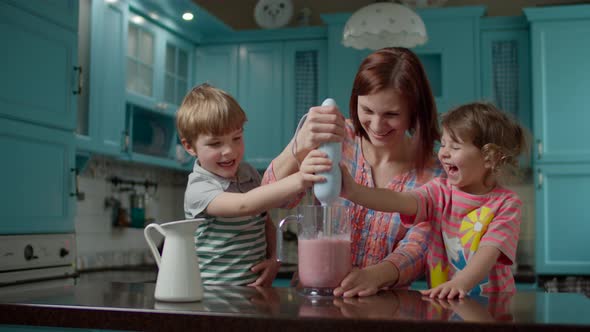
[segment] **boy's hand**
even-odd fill
[[[252,286],[271,287],[272,283],[276,276],[280,267],[280,263],[275,259],[269,258],[257,264],[251,268],[251,271],[255,273],[260,273],[259,277],[252,283],[247,286]]]
[[[422,294],[431,298],[448,299],[452,299],[457,298],[462,299],[469,291],[459,279],[453,279],[434,288],[424,291],[420,291]]]
[[[306,187],[313,185],[315,183],[322,182],[326,181],[325,177],[320,175],[316,175],[316,173],[326,172],[330,170],[332,166],[332,162],[327,158],[327,154],[318,150],[311,150],[307,155],[303,161],[300,167],[300,173],[304,182]]]

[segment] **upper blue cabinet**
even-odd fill
[[[486,17],[481,20],[481,39],[482,99],[492,102],[504,111],[509,113],[519,120],[521,124],[532,131],[531,101],[530,56],[530,35],[528,22],[524,16],[517,17]]]
[[[325,31],[321,28],[305,28],[268,31],[236,33],[225,40],[221,38],[215,42],[220,44],[201,45],[197,47],[195,72],[196,84],[209,83],[228,92],[236,98],[246,113],[248,118],[244,131],[246,147],[244,159],[258,169],[265,169],[289,142],[294,132],[298,120],[311,107],[320,104],[322,99],[326,97],[326,52]]]
[[[132,10],[130,14],[127,35],[126,70],[127,68],[126,79],[127,101],[131,103],[173,115],[180,104],[192,81],[190,74],[192,72],[193,44],[177,36],[173,33],[153,23],[146,17]]]
[[[590,120],[590,43],[587,42],[590,35],[590,5],[574,5],[568,6],[524,9],[531,26],[532,75],[535,148],[535,158],[538,162],[549,163],[574,162],[590,162],[590,147],[587,143],[590,139],[590,132],[587,125]]]
[[[0,115],[63,129],[74,130],[76,126],[76,97],[80,90],[80,69],[77,64],[76,29],[67,29],[61,25],[57,25],[28,11],[28,4],[26,10],[21,10],[11,5],[12,3],[0,2],[0,42],[3,46],[0,55],[0,71],[2,78],[0,82]],[[77,19],[77,1],[72,5],[75,10],[69,13]],[[36,9],[41,10],[45,5]],[[19,4],[27,3],[19,1]]]
[[[24,9],[25,9],[50,21],[75,32],[78,25],[78,4],[79,0],[28,0],[24,1],[18,0],[4,0]]]
[[[79,59],[83,72],[84,88],[79,98],[78,109],[77,145],[79,150],[97,152],[113,156],[119,156],[123,150],[126,135],[124,127],[125,123],[125,63],[128,11],[128,4],[124,1],[115,2],[80,0],[79,48]]]
[[[436,101],[439,113],[445,112],[450,108],[479,98],[480,94],[479,32],[481,18],[484,14],[485,7],[476,6],[472,7],[441,8],[419,10],[418,13],[424,21],[428,35],[428,42],[424,45],[412,49],[420,58],[428,75]],[[354,49],[345,47],[341,44],[343,28],[351,14],[332,14],[321,16],[328,26],[328,52],[331,56],[328,64],[328,78],[330,83],[328,87],[328,94],[341,103],[341,110],[347,111],[354,76],[361,62],[371,51]]]

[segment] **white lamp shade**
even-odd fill
[[[402,47],[411,48],[426,43],[428,39],[424,23],[420,17],[412,10],[402,5],[389,2],[378,2],[361,8],[350,17],[345,25],[342,42],[344,46],[351,47],[358,49],[367,49],[376,50],[385,47]]]

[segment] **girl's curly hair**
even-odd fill
[[[500,110],[490,103],[480,102],[475,102],[462,105],[444,114],[442,118],[442,126],[454,140],[470,141],[481,150],[485,160],[491,164],[491,173],[500,178],[514,176],[519,174],[518,157],[524,153],[528,153],[528,132],[509,114]]]

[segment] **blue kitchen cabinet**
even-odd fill
[[[548,275],[590,274],[590,254],[586,245],[589,221],[584,207],[590,192],[587,188],[590,183],[590,149],[586,143],[590,138],[586,124],[590,119],[590,62],[590,44],[582,42],[590,33],[590,4],[538,8],[525,8],[525,14],[531,25],[532,89],[535,182],[537,186],[536,195],[536,273]]]
[[[541,163],[590,162],[590,147],[587,143],[590,139],[590,132],[587,125],[590,120],[590,44],[585,42],[590,34],[590,5],[569,6],[525,9],[527,17],[531,22],[532,70],[534,134],[536,147],[534,151],[536,160]]]
[[[590,218],[586,213],[585,207],[590,196],[590,166],[584,163],[572,164],[539,164],[535,167],[537,188],[535,193],[536,211],[536,273],[547,275],[570,275],[574,274],[583,275],[590,275],[590,251],[587,243],[590,232]]]
[[[285,41],[283,48],[283,68],[284,72],[283,83],[283,96],[284,129],[282,139],[283,146],[286,146],[291,139],[302,116],[307,113],[310,107],[320,105],[325,98],[330,97],[327,93],[327,45],[325,39],[316,39],[312,40],[305,40]],[[336,102],[345,103],[344,100]]]
[[[14,6],[5,1],[0,3],[0,41],[2,48],[0,55],[0,116],[2,116],[73,131],[76,126],[76,106],[79,83],[79,72],[77,65],[77,44],[76,31],[69,30]]]
[[[246,147],[244,159],[258,169],[265,169],[276,156],[281,152],[285,145],[281,138],[284,137],[285,125],[283,106],[283,70],[282,66],[283,46],[282,42],[266,42],[256,43],[241,43],[239,51],[238,100],[248,117],[248,121],[245,125],[244,138]]]
[[[127,38],[126,88],[127,92],[127,102],[149,108],[172,115],[174,114],[192,83],[192,77],[193,47],[191,43],[178,37],[164,28],[152,22],[141,13],[136,11],[132,7],[130,11]]]
[[[227,92],[236,98],[238,90],[238,56],[239,44],[228,44],[226,45],[206,45],[197,47],[195,53],[195,84],[208,83]]]
[[[74,232],[74,214],[76,190],[75,149],[75,142],[73,132],[7,119],[0,117],[0,149],[6,156],[0,164],[0,179],[2,186],[0,193],[0,200],[2,204],[0,211],[0,234],[60,233],[67,233]]]
[[[528,22],[524,16],[517,17],[488,17],[482,18],[481,27],[481,55],[482,99],[493,103],[504,111],[511,114],[525,127],[532,131],[531,101],[530,56],[530,36]]]
[[[9,2],[36,15],[40,16],[54,23],[73,31],[76,31],[78,26],[78,4],[79,0],[28,0],[24,1],[20,0],[2,0],[5,2]]]
[[[423,63],[431,84],[439,112],[446,112],[449,108],[478,99],[480,92],[479,38],[480,20],[485,11],[485,7],[479,6],[465,6],[467,7],[424,9],[418,11],[425,24],[428,35],[428,43],[413,49]],[[366,50],[358,50],[345,47],[341,44],[343,27],[351,14],[328,14],[321,17],[328,26],[328,51],[330,58],[328,65],[328,78],[330,82],[328,89],[328,94],[337,100],[342,100],[341,105],[342,111],[347,113],[349,100],[354,77],[361,62],[372,51]]]
[[[128,4],[124,1],[110,3],[103,1],[91,1],[91,7],[87,5],[85,1],[80,1],[81,15],[85,20],[80,22],[80,34],[79,47],[80,63],[85,70],[85,82],[89,82],[84,88],[78,106],[78,118],[77,145],[79,150],[104,154],[119,157],[124,149],[125,127],[125,59],[127,43]],[[88,93],[87,98],[84,93]]]

